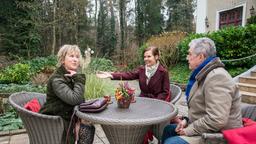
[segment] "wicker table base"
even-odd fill
[[[110,143],[111,144],[142,144],[143,140],[144,137],[146,133],[150,127],[150,125],[146,126],[119,126],[101,125]]]

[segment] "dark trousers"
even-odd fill
[[[177,124],[169,124],[171,125],[167,125],[164,129],[162,137],[162,144],[188,144],[188,142],[187,142],[183,139],[179,137],[179,136],[176,132],[175,130],[177,126]]]

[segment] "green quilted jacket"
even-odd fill
[[[50,78],[47,85],[47,97],[46,102],[42,107],[40,111],[40,113],[42,113],[50,115],[58,115],[62,117],[64,119],[69,121],[71,117],[73,110],[74,106],[79,104],[83,102],[84,100],[85,79],[85,75],[83,74],[76,74],[71,77],[64,76],[64,74],[69,74],[63,66],[60,66]]]

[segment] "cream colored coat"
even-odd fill
[[[196,81],[192,87],[190,93],[188,103],[188,107],[189,125],[184,130],[187,136],[198,136],[205,132],[218,132],[225,129],[230,129],[240,127],[242,126],[242,122],[240,105],[241,99],[237,86],[227,71],[223,67],[223,65],[218,58],[217,58],[205,66],[199,73],[196,77]],[[181,137],[187,140],[187,138]]]

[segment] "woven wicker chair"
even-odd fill
[[[179,86],[172,84],[170,84],[171,98],[171,103],[174,104],[181,98],[182,92],[181,88]]]
[[[44,94],[29,92],[18,92],[20,93],[15,93],[10,96],[9,99],[10,104],[15,108],[21,118],[26,129],[29,137],[30,144],[60,144],[64,142],[62,137],[64,129],[64,123],[63,119],[59,116],[52,116],[33,112],[28,110],[22,107],[26,104],[26,103],[36,97],[39,101],[40,105],[44,104],[46,100],[46,95]]]
[[[223,134],[221,133],[203,133],[202,136],[202,138],[206,144],[225,144],[228,142],[223,138]],[[249,104],[243,103],[242,106],[242,117],[245,118],[249,118],[255,121],[256,121],[256,105]]]
[[[171,97],[171,101],[170,103],[174,104],[181,98],[182,92],[181,88],[179,86],[172,84],[170,84]],[[153,132],[158,140],[162,139],[161,138],[164,127],[170,123],[170,120],[166,120],[168,121],[163,122],[160,124],[153,125],[152,130],[153,128]]]

